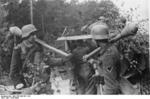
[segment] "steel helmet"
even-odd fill
[[[37,30],[33,24],[29,24],[27,25],[26,25],[22,27],[22,38],[24,38],[30,36],[30,34],[36,31],[37,31]]]
[[[22,32],[20,28],[16,26],[12,26],[14,27],[10,27],[9,30],[13,35],[21,36],[22,34]]]
[[[109,29],[107,25],[105,24],[97,24],[91,27],[91,32],[92,38],[96,40],[101,39],[108,39],[109,33],[108,29],[109,31]]]

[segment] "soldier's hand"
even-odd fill
[[[88,62],[92,64],[96,61],[93,59],[89,59]]]
[[[87,62],[88,56],[88,55],[84,55],[83,58],[84,63],[86,60]]]

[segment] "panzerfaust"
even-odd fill
[[[106,50],[108,48],[114,43],[123,38],[134,35],[137,33],[138,29],[137,25],[133,23],[129,23],[131,24],[126,25],[124,29],[123,29],[121,33],[114,35],[116,36],[112,35],[112,37],[110,34],[110,39],[108,45],[107,44],[106,48],[102,49],[99,47],[94,50],[88,54],[83,56],[83,59],[86,60],[95,54],[100,51],[99,55],[100,53],[100,55],[104,53]]]
[[[92,38],[91,35],[79,35],[77,36],[72,36],[60,37],[56,40],[59,41],[71,40],[77,40],[90,39]]]
[[[68,41],[72,41],[81,40],[91,39],[93,37],[90,35],[78,35],[74,36],[68,36],[64,37],[64,36],[58,38],[57,41],[64,41],[65,45],[65,49],[66,51],[70,49],[69,48]]]
[[[67,57],[65,56],[69,56],[69,54],[68,54],[63,51],[51,46],[47,44],[43,41],[37,38],[35,38],[35,41],[45,47],[61,55]]]

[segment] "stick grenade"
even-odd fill
[[[61,50],[58,49],[47,44],[43,41],[37,38],[35,38],[35,41],[45,47],[61,55],[67,57],[65,56],[69,56],[70,55],[66,53]]]

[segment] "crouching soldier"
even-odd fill
[[[10,78],[13,82],[15,88],[18,89],[24,88],[27,87],[23,74],[24,68],[28,61],[32,61],[36,60],[36,63],[38,64],[37,60],[40,60],[38,59],[39,57],[39,53],[41,50],[39,46],[34,42],[34,37],[36,33],[37,30],[34,25],[30,24],[28,25],[26,25],[22,27],[22,31],[20,30],[21,32],[22,42],[21,42],[15,46],[14,47],[12,55],[11,63],[10,68],[10,72],[9,76]],[[30,60],[31,58],[31,57],[35,60]],[[37,59],[34,59],[35,58]]]

